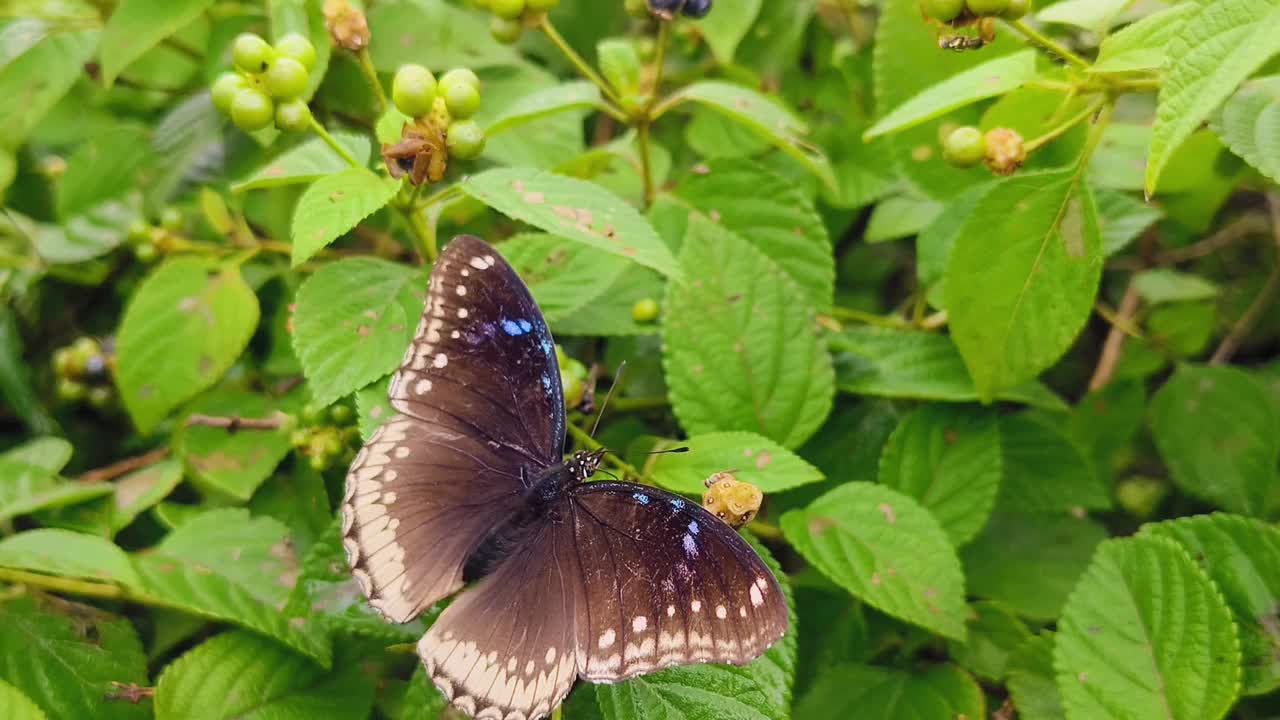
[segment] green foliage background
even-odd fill
[[[957,54],[937,47],[942,28],[927,23],[916,0],[721,0],[703,21],[629,19],[620,0],[565,0],[513,47],[491,39],[485,10],[450,0],[383,0],[364,4],[372,40],[363,54],[331,48],[319,0],[15,1],[0,22],[0,394],[0,714],[7,718],[432,718],[448,713],[411,652],[436,611],[405,626],[388,625],[370,611],[347,573],[334,514],[348,458],[386,414],[385,385],[416,325],[431,260],[448,237],[467,231],[492,240],[528,281],[564,351],[580,363],[629,368],[598,435],[615,471],[698,498],[704,476],[729,469],[767,494],[762,514],[746,530],[787,586],[795,623],[783,641],[748,667],[685,666],[611,686],[579,685],[560,713],[571,720],[848,718],[1248,719],[1280,716],[1280,361],[1280,120],[1280,0],[1061,0],[997,26],[993,43]],[[377,148],[397,140],[404,117],[380,99],[394,71],[405,62],[478,72],[487,150],[420,193],[388,177]],[[213,109],[208,91],[242,31],[309,36],[319,52],[306,97],[326,135],[239,132]],[[942,140],[957,125],[1016,130],[1030,154],[1009,176],[944,163]],[[99,368],[69,370],[59,356],[89,336]],[[628,48],[658,41],[662,62],[627,67]],[[584,447],[593,416],[574,410],[572,446]],[[657,321],[632,314],[638,300],[659,301]],[[650,456],[648,450],[680,442],[692,453]]]

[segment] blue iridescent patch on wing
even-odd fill
[[[682,499],[672,499],[670,502],[673,507],[678,510],[682,510],[686,502]]]
[[[634,493],[632,497],[643,505],[647,505],[650,499],[646,494],[640,493]]]
[[[541,382],[544,389],[549,392],[552,388],[552,384],[551,377],[544,373],[541,377]]]
[[[530,330],[533,326],[526,320],[512,320],[503,318],[500,323],[502,328],[505,333],[511,336],[519,336],[524,334]]]
[[[691,521],[688,525],[688,529],[691,534],[696,535],[700,532],[700,528],[697,521]]]

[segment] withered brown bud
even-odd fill
[[[732,527],[740,527],[750,522],[756,515],[763,501],[763,493],[751,484],[740,481],[730,472],[716,472],[703,481],[708,490],[704,493],[703,506]]]
[[[994,173],[1000,175],[1010,175],[1020,168],[1027,158],[1027,152],[1024,145],[1024,141],[1020,134],[1010,128],[993,128],[985,134],[986,152],[984,160],[988,168]]]
[[[408,175],[413,185],[421,185],[424,181],[434,183],[442,179],[447,169],[448,156],[446,146],[446,135],[436,124],[428,122],[404,123],[400,142],[382,146],[381,153],[389,173],[394,179]]]
[[[368,46],[370,39],[370,32],[366,17],[360,9],[353,6],[346,0],[325,0],[323,7],[325,25],[335,46],[349,51],[356,52]]]

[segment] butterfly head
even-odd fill
[[[594,474],[601,464],[606,453],[604,449],[592,451],[580,451],[575,453],[569,463],[569,469],[573,477],[580,482],[586,481],[590,476]]]

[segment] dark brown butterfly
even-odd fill
[[[654,488],[621,482],[586,482],[601,462],[602,453],[578,453],[564,461],[565,405],[552,336],[526,286],[493,248],[476,237],[461,236],[449,243],[432,270],[425,312],[388,393],[397,413],[370,438],[350,468],[342,509],[345,547],[353,573],[372,606],[392,622],[407,622],[474,579],[479,581],[445,609],[417,646],[429,676],[454,706],[479,719],[530,720],[544,716],[563,700],[576,678],[609,683],[678,664],[701,662],[745,663],[758,656],[788,629],[787,605],[773,574],[741,536],[694,502]]]

